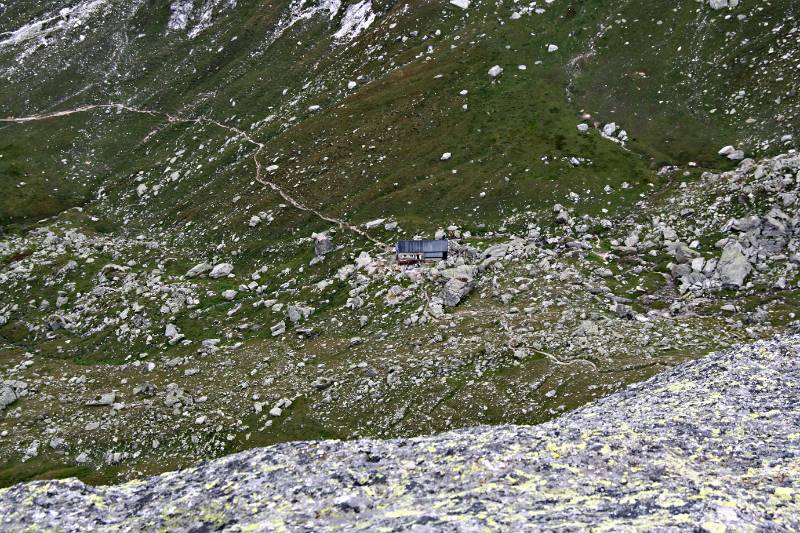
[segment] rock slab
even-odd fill
[[[384,441],[372,440],[287,443],[240,453],[190,469],[117,486],[91,487],[73,479],[34,482],[0,490],[0,530],[54,529],[61,531],[253,530],[264,531],[362,531],[603,530],[800,531],[800,336],[788,336],[720,352],[685,364],[542,425],[532,427],[510,426],[470,428],[430,437]]]

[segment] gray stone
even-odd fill
[[[16,402],[18,398],[14,389],[10,385],[2,384],[0,387],[0,410],[4,409],[9,406]]]
[[[314,312],[314,308],[304,306],[296,305],[288,305],[287,308],[287,315],[290,321],[295,324],[303,320],[308,319],[310,315]]]
[[[450,307],[456,307],[461,301],[472,289],[472,282],[459,278],[452,278],[447,281],[442,289],[441,298],[445,306]]]
[[[113,405],[116,399],[116,392],[112,391],[112,392],[100,394],[92,400],[86,402],[86,406],[109,406]]]
[[[614,276],[613,271],[607,268],[603,267],[596,270],[595,272],[599,277],[604,278],[611,278]]]
[[[209,274],[209,278],[216,279],[226,277],[233,272],[233,265],[229,263],[221,263],[213,267]]]
[[[312,236],[314,240],[315,248],[315,255],[319,257],[324,255],[333,250],[334,246],[332,241],[329,236],[325,233],[318,234],[314,233]]]
[[[165,406],[172,408],[186,407],[194,404],[193,399],[179,386],[175,383],[171,383],[167,385],[165,392],[164,401]]]
[[[274,337],[280,336],[284,334],[286,330],[286,325],[284,321],[280,321],[280,322],[274,325],[270,328],[271,334]]]
[[[569,214],[566,210],[563,210],[558,212],[555,219],[556,223],[561,224],[567,225],[571,222],[571,218]]]
[[[633,309],[629,306],[621,303],[617,303],[614,307],[614,311],[619,318],[628,319],[633,319],[635,315]]]
[[[185,277],[189,278],[193,278],[206,273],[210,272],[213,268],[211,264],[204,262],[191,268],[190,270],[186,272]]]
[[[728,243],[724,249],[722,255],[717,264],[717,270],[721,282],[724,287],[739,288],[743,285],[745,278],[752,272],[752,267],[742,252],[741,246],[737,243]]]
[[[625,246],[630,247],[636,247],[636,246],[639,242],[640,238],[638,234],[639,233],[631,233],[625,240],[624,242]]]
[[[488,247],[483,253],[482,256],[484,259],[492,257],[497,258],[503,258],[507,254],[509,247],[507,244],[499,244]]]
[[[313,382],[312,385],[315,389],[319,390],[323,390],[329,387],[333,384],[332,380],[324,377],[320,377]]]
[[[709,5],[711,9],[718,10],[726,8],[734,8],[738,6],[741,0],[708,0]]]

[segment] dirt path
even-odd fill
[[[381,247],[385,247],[385,244],[372,237],[362,229],[347,222],[324,214],[318,210],[304,204],[290,195],[274,182],[266,178],[260,156],[265,147],[263,143],[259,142],[246,132],[237,128],[206,117],[186,117],[114,103],[87,105],[68,110],[58,111],[21,117],[12,117],[0,118],[0,123],[22,124],[53,119],[98,110],[114,110],[147,115],[161,118],[170,123],[184,123],[209,124],[229,132],[255,147],[252,157],[255,164],[256,172],[255,179],[260,183],[270,188],[290,204],[297,209],[311,213],[322,220],[335,224],[342,228],[358,235]]]

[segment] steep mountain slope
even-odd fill
[[[47,4],[22,1],[0,6],[0,253],[0,368],[3,372],[0,481],[5,484],[35,476],[77,475],[94,482],[163,471],[247,447],[295,439],[409,436],[480,423],[538,423],[710,349],[796,327],[798,245],[797,158],[792,151],[797,127],[797,7],[790,2],[664,2],[603,1],[471,2],[466,9],[446,2],[258,2],[238,0],[154,1],[82,0]],[[399,237],[451,237],[453,257],[445,264],[403,268],[393,264],[391,246]]]

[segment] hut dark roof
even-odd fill
[[[396,249],[397,253],[425,253],[448,252],[448,240],[402,240],[397,242]]]

